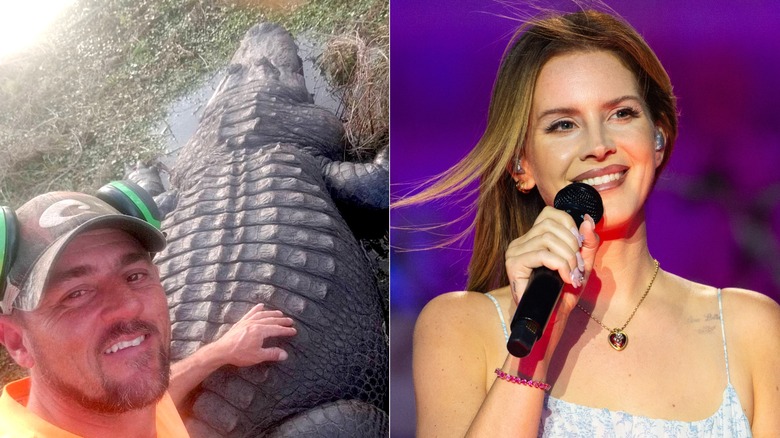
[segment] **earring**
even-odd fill
[[[530,192],[530,189],[526,189],[525,186],[525,181],[521,180],[517,180],[515,185],[516,187],[521,193],[526,194]]]
[[[655,135],[655,150],[657,151],[661,151],[665,146],[665,140],[663,135],[660,130],[661,129],[657,129]]]
[[[514,173],[518,175],[522,175],[525,174],[525,170],[522,167],[521,162],[521,158],[517,157],[514,162]]]

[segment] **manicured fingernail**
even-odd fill
[[[571,271],[570,277],[571,275],[572,285],[576,288],[580,288],[584,279],[582,272],[578,269],[574,269],[576,270]]]
[[[595,222],[593,218],[588,214],[585,214],[584,217],[584,219],[590,222],[593,226],[595,229]]]
[[[577,252],[575,253],[576,257],[578,266],[578,270],[581,272],[584,272],[584,261],[580,252]]]
[[[281,351],[279,355],[279,360],[282,361],[287,359],[288,357],[288,353],[285,351]]]
[[[578,230],[574,227],[571,227],[570,230],[576,238],[577,238],[579,247],[581,248],[584,241],[584,235],[580,234]]]

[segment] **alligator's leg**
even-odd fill
[[[367,209],[387,209],[389,205],[389,148],[385,146],[371,163],[360,163],[328,160],[324,163],[323,170],[327,185],[333,199],[341,202],[351,207]]]
[[[132,171],[124,177],[134,182],[143,188],[153,196],[158,208],[164,219],[170,213],[175,210],[178,200],[178,190],[174,188],[165,191],[160,174],[162,163],[156,163],[152,165],[147,165],[139,162]]]
[[[389,432],[387,414],[370,404],[355,400],[343,400],[321,406],[314,410],[301,413],[288,419],[282,424],[274,429],[258,435],[267,438],[320,437],[360,438],[373,437],[387,437]]]

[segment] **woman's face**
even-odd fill
[[[526,169],[526,187],[531,188],[535,183],[547,205],[552,205],[556,193],[571,182],[585,182],[600,191],[606,212],[600,225],[605,228],[626,224],[640,212],[652,186],[656,169],[663,159],[663,152],[655,150],[655,128],[634,76],[613,54],[605,51],[577,52],[552,57],[543,67],[539,75],[533,97],[528,138],[524,153],[523,165]]]

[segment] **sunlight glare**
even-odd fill
[[[59,14],[64,8],[72,4],[75,0],[0,0],[0,59],[21,51],[33,44],[40,35],[46,28]]]

